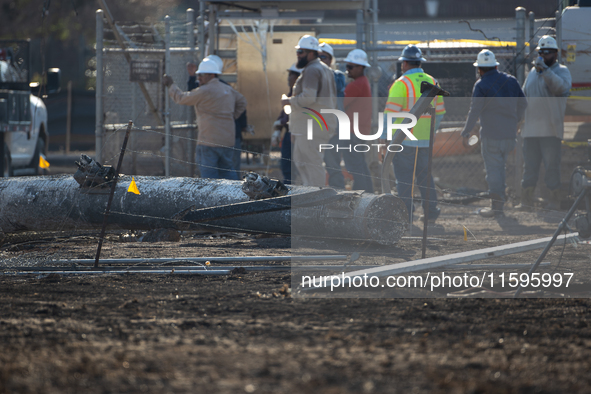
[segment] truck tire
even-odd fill
[[[11,158],[9,150],[7,145],[5,144],[4,143],[3,150],[3,154],[4,170],[2,174],[0,175],[3,177],[11,177],[13,174],[11,164]]]

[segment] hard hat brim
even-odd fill
[[[347,58],[343,60],[345,61],[343,62],[348,63],[364,66],[367,67],[371,67],[371,65],[370,64],[365,62],[361,62],[353,60]]]
[[[493,67],[498,66],[501,64],[498,62],[496,60],[494,64],[492,64],[488,65],[483,63],[484,64],[479,65],[478,62],[473,63],[473,66],[478,67]]]
[[[422,57],[418,59],[417,58],[409,59],[411,58],[401,57],[403,56],[399,57],[398,61],[415,61],[426,62],[426,59]]]

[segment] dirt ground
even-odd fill
[[[551,249],[540,272],[572,272],[579,287],[575,294],[566,294],[564,288],[534,293],[519,299],[500,299],[487,292],[464,298],[328,298],[300,297],[292,284],[290,272],[250,272],[216,276],[136,273],[89,275],[21,274],[9,268],[17,266],[56,267],[55,259],[93,259],[96,251],[97,234],[90,232],[37,238],[8,237],[0,250],[0,264],[7,274],[0,277],[0,393],[109,393],[114,392],[191,393],[591,393],[591,334],[588,293],[583,286],[590,277],[591,246],[561,242]],[[430,226],[427,257],[436,256],[550,236],[565,212],[518,213],[508,208],[506,218],[484,220],[473,213],[481,203],[464,206],[445,206],[437,225]],[[136,243],[135,234],[111,233],[104,244],[102,258],[291,255],[291,238],[282,236],[242,234],[183,234],[179,242]],[[381,248],[368,244],[350,244],[347,250],[335,250],[331,244],[318,242],[315,253],[350,253],[358,250],[363,257],[355,264],[380,264],[416,260],[421,255],[421,228],[415,226],[395,248]],[[477,262],[501,264],[532,264],[540,250]],[[289,263],[271,262],[259,265],[284,265]]]

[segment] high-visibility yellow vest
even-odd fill
[[[384,112],[409,112],[421,95],[420,88],[421,82],[425,81],[432,84],[438,84],[434,78],[427,74],[420,68],[416,68],[408,71],[394,82],[390,89],[387,103]],[[429,115],[423,114],[418,120],[416,126],[411,131],[418,140],[429,140],[431,120]],[[442,96],[435,96],[434,101],[436,111],[436,115],[442,115],[446,113]],[[407,136],[405,142],[410,141]]]

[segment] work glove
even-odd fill
[[[271,145],[272,147],[276,147],[279,146],[281,131],[279,130],[275,130],[272,135],[271,140]]]
[[[254,126],[249,124],[241,130],[244,133],[246,133],[254,136],[255,134]]]
[[[162,84],[166,87],[168,88],[169,87],[174,83],[173,78],[165,74],[164,74],[162,78]]]
[[[545,71],[548,67],[545,63],[543,58],[542,57],[538,57],[534,63],[534,65],[538,73],[541,73]]]

